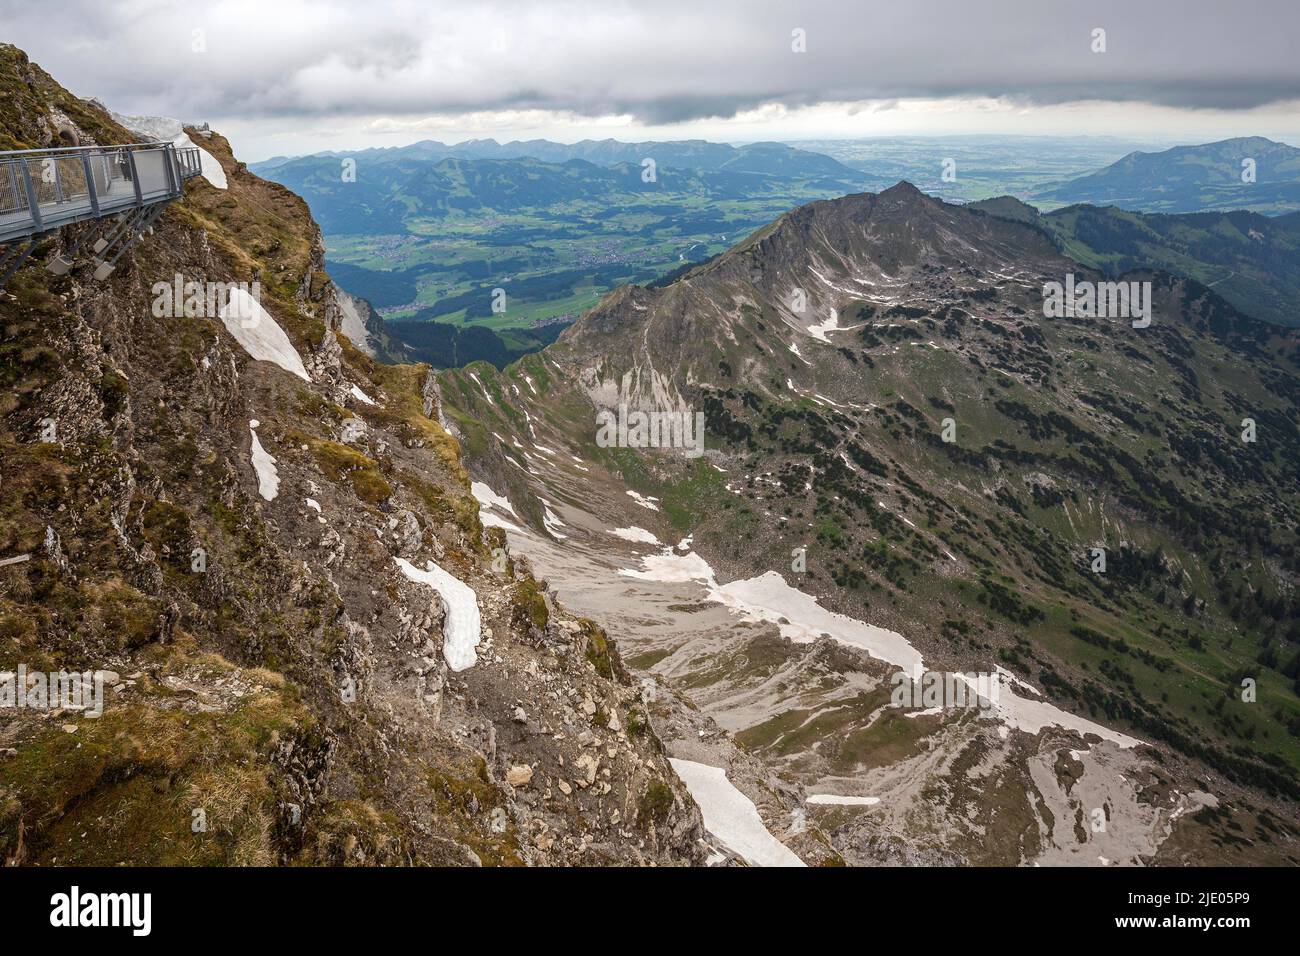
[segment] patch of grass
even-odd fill
[[[649,783],[639,799],[638,804],[637,824],[643,829],[648,829],[651,824],[662,825],[667,819],[673,804],[672,790],[663,781],[656,779]]]
[[[503,805],[504,799],[498,788],[489,781],[486,765],[482,758],[474,755],[471,762],[463,756],[449,765],[429,768],[426,776],[435,801],[435,812],[441,824],[454,834],[458,842],[470,847],[485,866],[519,866],[523,863],[518,854],[519,846],[513,822],[500,833],[485,832],[483,816],[490,819],[491,811]]]
[[[312,722],[292,691],[274,674],[243,672],[263,687],[227,712],[193,712],[168,703],[176,694],[160,693],[121,707],[111,706],[100,719],[79,718],[76,733],[67,733],[54,721],[20,744],[17,754],[0,764],[0,815],[11,823],[0,828],[0,855],[9,856],[19,850],[18,824],[22,824],[24,863],[72,865],[266,865],[277,861],[272,835],[277,803],[270,757],[287,736],[307,731]],[[215,670],[230,670],[228,663],[208,654]]]
[[[101,379],[98,385],[98,390],[103,406],[103,416],[106,421],[110,421],[118,415],[125,405],[130,391],[127,381],[120,375],[110,370]]]
[[[639,670],[647,670],[673,653],[675,649],[663,649],[661,650],[648,651],[628,659],[627,663],[633,668]]]
[[[347,481],[359,499],[371,505],[375,505],[392,497],[393,489],[381,473],[378,463],[355,449],[339,443],[314,439],[303,436],[322,472],[334,482]]]
[[[586,640],[586,656],[600,676],[625,683],[630,680],[613,643],[602,628],[588,618],[580,618],[579,622],[582,628],[582,633]]]
[[[409,852],[401,832],[401,825],[393,813],[379,811],[369,802],[358,799],[330,801],[312,820],[305,831],[300,862],[306,865],[336,866],[341,865],[373,865],[389,866],[405,864],[409,858]]]
[[[515,586],[512,593],[515,621],[517,625],[526,627],[530,625],[544,632],[549,622],[549,612],[544,595],[533,578],[529,577]]]

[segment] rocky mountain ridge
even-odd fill
[[[50,236],[0,296],[0,485],[0,555],[28,557],[0,568],[0,665],[98,672],[107,684],[104,715],[31,708],[0,711],[0,854],[14,864],[693,864],[707,853],[700,815],[643,718],[641,694],[602,629],[557,605],[495,531],[481,526],[456,443],[438,423],[441,410],[427,367],[378,363],[349,338],[349,307],[324,271],[321,235],[300,198],[247,172],[217,132],[201,141],[222,166],[227,189],[198,180],[104,284],[91,281],[84,265],[58,278],[40,267],[92,224]],[[129,142],[133,137],[97,105],[70,95],[19,50],[0,46],[0,143],[11,148]],[[246,326],[227,315],[158,314],[156,283],[259,283],[258,312]],[[278,342],[273,360],[253,360],[250,350]]]

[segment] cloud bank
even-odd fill
[[[1293,44],[1300,33],[1300,5],[1287,0],[1229,3],[1201,0],[1059,4],[1030,0],[919,0],[903,3],[658,0],[634,2],[447,0],[434,4],[395,0],[276,0],[67,2],[42,4],[2,0],[0,38],[16,43],[78,93],[99,96],[119,110],[190,117],[237,116],[251,119],[456,116],[508,111],[555,111],[578,116],[626,116],[647,126],[726,117],[772,104],[793,108],[827,102],[996,97],[1033,106],[1100,100],[1192,109],[1243,110],[1300,98],[1300,68]],[[1106,53],[1093,52],[1096,28],[1105,30]],[[791,50],[795,30],[804,30],[806,53]]]

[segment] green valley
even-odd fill
[[[322,155],[254,165],[254,169],[304,195],[324,226],[330,272],[352,293],[370,301],[395,335],[421,358],[443,367],[482,358],[501,364],[541,347],[609,290],[625,283],[649,283],[718,254],[754,230],[801,203],[858,191],[866,181],[859,173],[826,156],[769,143],[737,148],[714,144],[618,144],[620,153],[571,147],[564,161],[544,161],[526,156],[479,158],[486,146],[437,159],[422,145],[348,156]],[[618,160],[605,166],[580,157],[577,153]],[[673,162],[699,164],[684,169]]]

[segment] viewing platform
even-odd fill
[[[111,238],[101,237],[95,246],[96,254],[125,238],[127,246],[144,231],[165,205],[182,196],[185,182],[201,174],[199,149],[159,142],[133,145],[70,147],[0,152],[0,244],[9,247],[0,251],[0,287],[7,281],[27,257],[39,236],[72,223],[122,216],[121,226]]]

